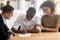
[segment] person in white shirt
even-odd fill
[[[17,33],[38,33],[39,31],[36,27],[37,21],[38,23],[37,18],[39,18],[35,16],[36,12],[36,9],[34,7],[30,7],[27,11],[26,14],[19,15],[17,19],[13,25],[14,26],[10,29],[14,32]]]

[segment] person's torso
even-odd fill
[[[43,22],[43,26],[49,28],[55,28],[56,26],[57,21],[58,19],[58,15],[55,15],[49,16],[46,15],[42,17]]]
[[[35,18],[33,18],[33,19],[29,21],[26,19],[26,15],[25,15],[21,17],[21,23],[20,21],[21,26],[20,29],[23,30],[28,30],[33,29],[36,22]]]

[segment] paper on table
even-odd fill
[[[21,37],[31,37],[31,33],[27,33],[25,34],[17,34]]]

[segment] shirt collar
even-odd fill
[[[30,20],[27,20],[26,18],[26,14],[24,20],[29,21],[30,21],[34,20],[35,16]]]
[[[2,16],[4,22],[6,25],[6,19]]]

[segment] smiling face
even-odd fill
[[[33,20],[31,19],[35,16],[36,12],[36,9],[34,7],[30,7],[26,12],[27,13],[26,16],[27,21],[28,20]]]
[[[51,8],[47,7],[43,7],[43,12],[47,14],[45,15],[49,15],[53,12],[51,12]]]
[[[31,20],[35,15],[35,13],[27,13],[26,15],[26,19],[29,20]]]

